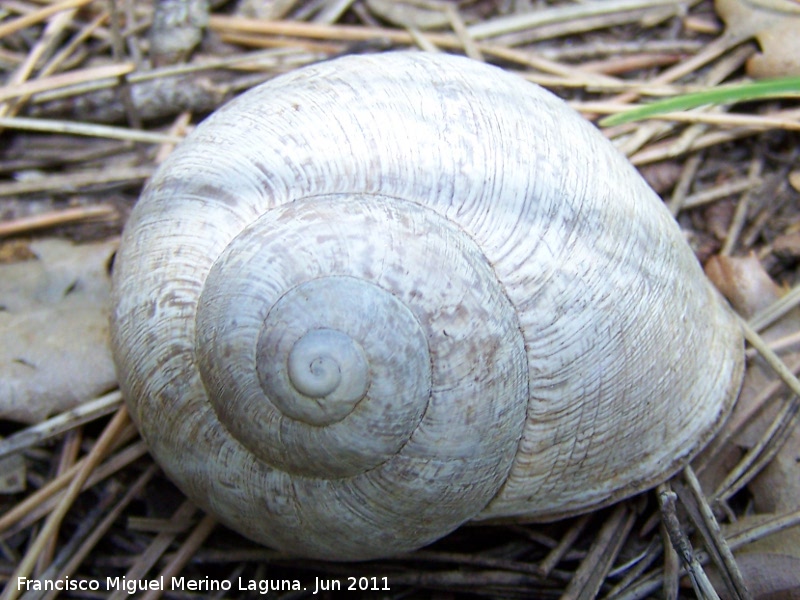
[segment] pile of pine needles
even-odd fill
[[[728,37],[711,1],[634,0],[523,2],[492,0],[414,3],[440,11],[446,23],[431,31],[414,20],[393,25],[361,1],[299,1],[279,20],[242,16],[231,1],[214,7],[207,21],[198,20],[200,46],[164,50],[154,20],[152,3],[129,0],[7,0],[0,9],[0,258],[11,261],[36,236],[56,236],[85,241],[117,236],[147,177],[196,122],[239,92],[296,67],[345,54],[412,48],[457,53],[499,65],[555,92],[594,121],[652,101],[712,89],[722,83],[747,81],[743,65],[759,50],[754,40]],[[147,591],[141,598],[251,598],[260,592],[239,590],[239,581],[288,580],[306,589],[270,593],[278,598],[309,597],[317,586],[356,583],[356,596],[382,598],[449,597],[638,599],[652,597],[748,598],[733,552],[755,539],[800,523],[800,511],[781,514],[743,531],[724,535],[718,521],[734,521],[752,508],[747,484],[769,460],[745,455],[718,494],[702,490],[692,466],[658,489],[588,515],[546,525],[520,524],[464,527],[431,547],[395,559],[356,564],[337,564],[294,559],[245,540],[194,508],[157,469],[128,417],[118,390],[31,428],[2,422],[0,457],[23,453],[27,466],[27,491],[0,497],[0,581],[6,584],[3,598],[54,598],[58,593],[18,589],[17,578],[100,583],[100,589],[62,591],[63,598],[123,598],[128,592],[105,590],[108,576],[136,581],[185,576],[187,580],[232,582],[230,591]],[[799,194],[785,182],[797,177],[800,107],[788,99],[768,99],[733,107],[723,99],[702,110],[674,109],[643,122],[607,126],[602,130],[639,167],[679,221],[701,262],[714,255],[756,255],[773,279],[795,286],[800,250],[790,242],[800,230]],[[783,428],[767,430],[759,446],[772,449],[796,422],[798,397],[787,394]],[[796,378],[748,327],[748,341],[778,369],[789,387],[800,393]],[[187,11],[198,2],[172,1]]]

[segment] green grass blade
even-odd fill
[[[800,76],[768,80],[723,86],[705,91],[687,94],[655,102],[604,118],[598,122],[602,126],[612,126],[644,119],[657,115],[670,112],[685,110],[708,104],[722,104],[768,98],[800,96]]]

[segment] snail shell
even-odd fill
[[[672,218],[636,172],[593,127],[552,94],[499,69],[458,57],[417,53],[344,57],[297,70],[249,91],[211,116],[163,164],[132,213],[115,266],[113,345],[120,382],[134,418],[157,461],[190,498],[248,537],[292,553],[337,560],[366,559],[409,551],[441,537],[468,520],[515,516],[546,521],[606,505],[663,481],[688,461],[718,429],[737,395],[743,371],[743,341],[731,315],[716,297]]]

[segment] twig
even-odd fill
[[[0,223],[0,237],[16,235],[37,230],[70,224],[78,221],[97,220],[111,220],[119,217],[117,210],[112,206],[102,205],[83,206],[59,210],[33,216],[20,218]],[[0,456],[4,455],[1,449],[6,445],[0,440]]]
[[[736,550],[747,545],[766,537],[796,526],[800,524],[800,508],[789,512],[776,515],[751,527],[733,534],[728,537],[728,541],[732,550]]]
[[[675,548],[671,545],[670,537],[665,524],[663,522],[661,526],[664,550],[663,588],[664,592],[664,600],[678,600],[680,584],[680,560]]]
[[[715,501],[725,501],[735,494],[759,473],[774,457],[788,438],[796,425],[800,416],[800,400],[796,395],[782,407],[757,443],[747,451],[735,466],[731,469],[712,495]]]
[[[24,520],[24,527],[37,521],[50,511],[55,504],[61,501],[64,493],[59,493],[70,484],[72,478],[86,462],[86,456],[64,473],[49,482],[44,486],[20,502],[0,517],[0,532],[4,532],[18,522]],[[142,440],[123,449],[96,468],[84,484],[82,490],[87,489],[117,471],[147,454],[147,448]],[[116,443],[123,443],[131,439],[124,433]],[[136,434],[132,432],[130,437]]]
[[[757,350],[770,366],[786,384],[792,391],[799,401],[800,399],[800,382],[782,360],[769,347],[763,339],[754,329],[749,323],[737,315],[738,322],[744,333],[746,340]]]
[[[58,458],[58,464],[56,470],[56,476],[61,475],[75,463],[78,457],[83,438],[82,431],[79,427],[68,432],[64,438]],[[37,558],[37,562],[34,573],[38,575],[50,565],[57,546],[57,539],[54,535],[49,541],[47,545]]]
[[[158,144],[179,142],[181,138],[161,133],[89,123],[19,117],[0,117],[0,127],[23,130],[67,134]]]
[[[676,505],[677,495],[670,489],[668,484],[662,484],[658,490],[658,498],[665,526],[673,547],[682,561],[691,581],[696,594],[703,600],[720,600],[693,551],[691,544],[682,529],[678,519]]]
[[[800,285],[797,285],[788,292],[784,294],[770,306],[758,313],[749,320],[750,327],[756,331],[762,330],[770,325],[795,308],[800,304]]]
[[[602,2],[594,2],[552,7],[545,10],[532,11],[488,20],[470,27],[469,31],[473,38],[482,39],[531,28],[556,22],[567,22],[582,18],[619,12],[677,4],[677,0],[606,0]],[[694,4],[700,0],[692,0]]]
[[[759,188],[763,182],[760,178],[748,177],[733,179],[723,184],[686,196],[682,207],[687,209],[694,208],[710,203],[721,198],[724,198],[742,192],[751,192]]]
[[[27,96],[41,92],[93,81],[109,79],[113,82],[115,78],[132,72],[136,66],[132,63],[124,63],[120,64],[109,65],[84,69],[29,81],[19,84],[0,87],[0,101]]]
[[[31,73],[47,52],[51,50],[59,40],[60,34],[72,20],[76,9],[72,8],[68,10],[57,13],[55,17],[49,21],[42,35],[23,62],[6,82],[6,85],[13,84],[19,84],[29,78]],[[0,107],[0,116],[7,116],[15,114],[20,103],[2,103]]]
[[[141,552],[134,563],[124,575],[129,580],[142,580],[146,574],[156,563],[177,537],[177,531],[160,532],[153,538],[147,548]],[[185,523],[195,515],[198,509],[192,503],[187,500],[177,509],[170,519],[170,523]],[[127,590],[116,590],[108,596],[108,600],[121,600],[127,596]]]
[[[50,537],[56,534],[65,515],[81,491],[83,484],[108,451],[119,433],[128,423],[128,412],[123,404],[109,423],[95,444],[82,466],[75,475],[60,502],[49,516],[36,539],[31,545],[10,579],[13,583],[21,577],[25,578],[30,574],[41,548],[46,544]],[[21,591],[16,585],[8,585],[3,594],[2,600],[15,600]]]
[[[577,518],[570,528],[562,537],[558,545],[550,551],[546,557],[541,561],[540,566],[542,573],[546,575],[551,572],[576,540],[591,518],[591,513]]]
[[[679,493],[683,504],[687,507],[687,512],[704,539],[706,547],[724,578],[732,596],[741,600],[749,600],[751,596],[747,590],[741,573],[716,519],[703,493],[699,482],[690,466],[686,466],[683,472],[683,476],[689,491],[688,497]]]
[[[89,401],[47,420],[22,430],[0,441],[0,458],[32,446],[41,444],[46,441],[71,429],[109,414],[117,410],[123,401],[120,391],[114,391],[95,400]]]
[[[173,556],[170,561],[158,575],[166,580],[178,574],[185,564],[187,563],[216,525],[216,521],[211,515],[205,515]],[[142,596],[140,600],[156,600],[161,597],[162,590],[155,590],[151,589]]]
[[[663,540],[666,536],[662,539],[655,535],[648,546],[643,553],[633,559],[632,566],[628,565],[627,572],[614,587],[610,589],[606,597],[609,600],[630,586],[635,581],[639,579],[646,570],[650,568],[654,561],[658,559],[664,552],[663,544]],[[609,577],[614,577],[619,575],[623,572],[618,568],[609,573]],[[668,560],[667,556],[664,561]]]
[[[95,528],[101,519],[103,514],[120,493],[118,485],[108,486],[114,489],[106,494],[88,510],[87,514],[83,516],[76,529],[62,547],[60,552],[55,561],[47,570],[31,580],[43,584],[41,590],[30,589],[31,586],[26,586],[27,592],[22,596],[22,600],[40,600],[46,593],[44,589],[46,581],[52,581],[57,575],[60,565],[68,561],[78,549]]]
[[[690,156],[683,166],[682,172],[677,184],[674,189],[672,196],[668,204],[668,207],[673,216],[676,216],[683,208],[690,189],[699,169],[701,163],[705,156],[703,152],[698,152]]]
[[[620,503],[605,521],[585,558],[575,573],[561,598],[565,600],[590,600],[596,597],[609,571],[632,527],[635,520],[635,513],[629,509],[625,503]]]
[[[747,529],[727,537],[730,548],[734,551],[755,541],[795,526],[800,525],[800,509],[777,515]],[[662,585],[662,573],[656,569],[648,574],[625,591],[615,596],[613,600],[642,600],[657,590]],[[698,553],[697,560],[702,564],[708,563],[708,555],[704,553]],[[685,574],[688,570],[684,568],[680,574]]]
[[[717,145],[755,135],[761,131],[747,127],[743,127],[724,131],[713,131],[703,135],[695,140],[689,147],[676,148],[675,139],[652,144],[647,148],[639,151],[628,159],[635,165],[642,165],[675,157],[692,151]],[[793,110],[782,113],[785,118],[800,118],[800,110]]]
[[[159,470],[158,465],[152,464],[131,484],[126,493],[83,541],[70,557],[57,574],[53,572],[43,573],[43,579],[62,579],[73,574],[77,568],[89,553],[108,531],[127,506],[142,493],[145,487]],[[51,592],[44,596],[42,600],[53,600],[58,592]],[[22,600],[28,600],[26,596]]]
[[[455,5],[451,4],[445,4],[445,13],[449,18],[452,29],[461,42],[466,55],[475,60],[480,61],[485,61],[482,53],[475,40],[470,33],[457,9]]]
[[[41,22],[54,15],[62,11],[74,8],[78,8],[88,4],[93,0],[63,0],[60,2],[46,7],[0,25],[0,38],[1,38]]]
[[[0,197],[49,191],[58,193],[73,192],[78,189],[101,184],[111,184],[131,182],[140,182],[150,177],[156,169],[153,165],[145,166],[109,168],[80,171],[59,175],[49,175],[40,179],[0,184]]]
[[[754,196],[754,189],[750,189],[745,191],[740,197],[738,202],[725,239],[720,255],[726,256],[731,254],[736,243],[743,228],[751,198]],[[760,152],[757,156],[752,159],[748,172],[748,178],[755,180],[760,180],[764,161],[763,157]]]

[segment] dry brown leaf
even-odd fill
[[[754,496],[754,504],[757,511],[762,512],[781,512],[794,510],[800,507],[800,430],[795,429],[776,456],[754,480],[748,485]],[[797,532],[798,558],[800,560],[800,531]]]
[[[736,560],[747,588],[754,600],[800,600],[800,559],[788,555],[764,552],[736,554]],[[725,588],[721,580],[717,580],[714,573],[710,573],[710,578],[716,590],[720,590],[722,600],[727,600],[724,592]]]
[[[788,177],[790,185],[797,191],[800,192],[800,170],[795,170],[790,173]]]
[[[676,161],[665,161],[639,166],[639,171],[650,186],[658,193],[662,195],[672,189],[678,181],[683,171],[683,166]]]
[[[734,554],[746,585],[755,600],[800,600],[800,527],[794,527],[760,539],[740,549]],[[772,519],[776,515],[766,514],[746,515],[736,522],[722,527],[726,537],[752,528]],[[709,575],[713,584],[718,577],[713,567]],[[720,580],[715,589],[722,591],[726,589]]]
[[[729,229],[735,213],[736,207],[736,201],[732,199],[725,199],[712,203],[702,211],[706,223],[706,230],[714,236],[718,241],[723,241],[727,238]]]
[[[76,246],[62,240],[44,240],[30,245],[36,259],[0,266],[0,418],[30,423],[37,422],[111,389],[115,384],[115,372],[108,345],[108,309],[110,282],[107,265],[116,247],[116,241]]]
[[[744,39],[755,37],[763,51],[749,59],[747,63],[747,73],[754,78],[764,78],[800,75],[800,0],[716,0],[715,5],[717,12],[726,25],[726,33],[734,39]]]
[[[736,311],[746,319],[750,318],[760,311],[766,308],[780,297],[781,291],[780,287],[774,283],[757,258],[753,253],[745,257],[713,256],[707,263],[705,269],[707,275],[715,286],[729,300]]]
[[[722,438],[737,432],[728,446],[717,450],[715,458],[709,461],[701,476],[705,489],[715,489],[739,459],[743,450],[752,447],[760,438],[779,409],[775,402],[765,409],[763,391],[778,378],[775,374],[762,360],[751,360],[748,365],[738,401],[721,434]],[[745,318],[750,318],[769,306],[781,297],[784,290],[774,283],[755,255],[744,257],[715,256],[706,263],[706,273],[714,284],[732,304],[736,311]],[[800,310],[795,309],[764,331],[761,336],[769,342],[800,330]],[[760,485],[751,481],[751,493],[760,496],[767,506],[778,501],[773,496],[782,492],[772,486],[776,484],[774,478],[771,482]],[[798,353],[782,353],[783,360],[794,361]],[[786,447],[782,451],[793,457],[793,451]]]
[[[746,585],[755,599],[800,599],[800,527],[793,527],[748,545],[735,554]],[[724,428],[726,432],[740,430],[728,447],[721,450],[702,475],[713,489],[730,466],[731,461],[741,454],[741,449],[751,448],[763,434],[778,408],[775,402],[764,411],[760,401],[763,390],[776,379],[776,375],[759,360],[749,361],[742,390],[733,414]],[[733,525],[729,533],[747,528],[767,513],[782,513],[794,511],[800,506],[800,430],[795,429],[773,459],[748,485],[756,510],[763,514],[746,517]],[[779,299],[783,291],[771,279],[754,255],[745,258],[715,257],[706,267],[707,274],[740,313],[749,318]],[[800,311],[795,309],[761,333],[766,340],[776,339],[800,329]],[[797,352],[782,354],[784,360],[795,361]]]
[[[779,260],[789,262],[800,259],[800,231],[792,231],[794,232],[784,233],[776,237],[772,244],[772,249],[773,253]]]

